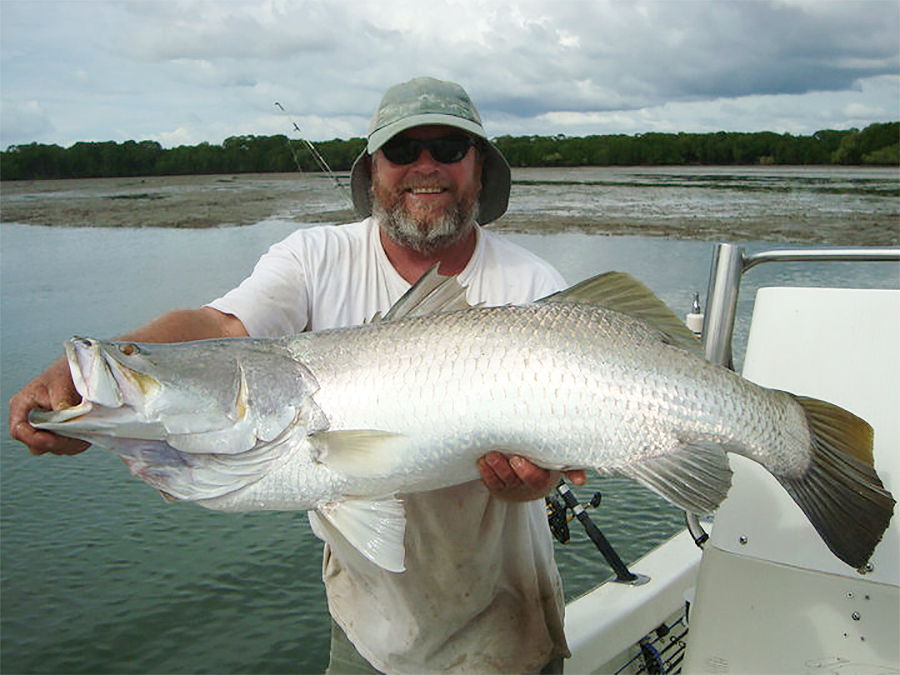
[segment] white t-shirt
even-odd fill
[[[405,573],[385,572],[351,550],[340,547],[341,560],[326,542],[323,569],[330,612],[360,653],[379,670],[398,673],[455,672],[537,672],[551,657],[568,652],[563,631],[564,600],[543,502],[511,503],[493,498],[480,480],[440,490],[403,496],[407,514]],[[359,324],[386,310],[411,287],[389,263],[380,241],[377,222],[370,218],[350,225],[318,227],[295,232],[263,255],[249,279],[209,306],[238,317],[253,337],[272,337]],[[459,276],[470,303],[484,302],[488,306],[529,302],[564,288],[565,284],[559,273],[544,261],[494,233],[479,228],[475,254]]]

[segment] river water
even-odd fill
[[[9,437],[4,413],[0,454],[2,501],[0,553],[0,666],[7,673],[256,673],[321,672],[327,663],[329,623],[320,575],[321,546],[311,533],[304,513],[217,514],[186,504],[167,505],[107,452],[93,449],[76,458],[32,457]],[[173,308],[199,305],[241,281],[266,247],[299,226],[295,221],[271,219],[250,226],[201,230],[57,228],[5,223],[0,228],[1,393],[4,402],[59,352],[62,341],[73,334],[111,336]],[[697,239],[600,235],[568,230],[557,234],[512,233],[507,236],[548,259],[573,283],[603,270],[622,269],[643,280],[679,315],[687,311],[694,291],[705,291],[713,243]],[[681,512],[628,480],[595,477],[577,493],[584,503],[598,490],[604,499],[592,516],[627,561],[632,561],[681,528]],[[900,271],[896,265],[819,264],[762,266],[749,273],[744,283],[735,342],[739,354],[745,341],[753,295],[760,286],[791,284],[900,288]],[[573,542],[556,548],[569,599],[578,596],[610,573],[578,526],[573,526]],[[598,188],[588,185],[579,204],[574,186],[567,187],[584,218],[601,218],[590,206]],[[773,247],[763,239],[739,242],[751,252]]]

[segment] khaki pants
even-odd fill
[[[330,660],[326,675],[380,675],[380,671],[376,669],[365,659],[359,653],[341,628],[332,620]],[[549,661],[541,671],[541,675],[562,675],[564,659],[560,655]]]

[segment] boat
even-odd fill
[[[565,673],[900,673],[900,518],[896,512],[867,566],[857,571],[835,558],[791,498],[760,465],[729,454],[734,476],[729,494],[709,522],[687,515],[685,529],[626,568],[612,551],[611,564],[617,576],[567,604],[565,628],[572,655],[565,665]],[[888,491],[900,495],[900,290],[774,287],[760,289],[756,295],[741,375],[759,384],[831,401],[866,419],[875,428],[874,464]],[[723,365],[732,364],[731,343],[741,278],[759,264],[802,261],[853,261],[859,264],[900,260],[900,248],[866,249],[775,250],[748,255],[735,244],[719,244],[714,251],[701,334],[707,359]]]

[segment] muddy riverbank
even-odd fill
[[[802,242],[835,245],[900,245],[900,177],[891,170],[778,168],[674,167],[649,169],[633,168],[534,169],[514,170],[509,212],[491,226],[498,230],[548,233],[571,230],[602,234],[656,236],[682,239]],[[348,176],[340,176],[342,187],[324,175],[294,173],[27,181],[8,181],[0,184],[0,217],[1,221],[53,226],[198,228],[247,225],[274,217],[303,224],[349,222],[355,219],[346,187]]]

